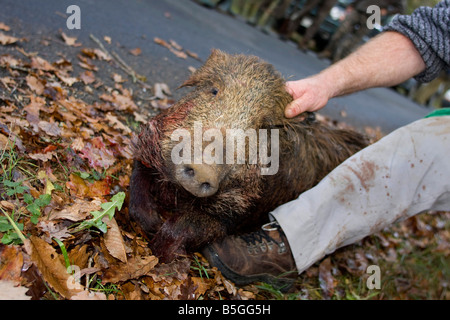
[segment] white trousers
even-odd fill
[[[299,274],[320,259],[340,247],[351,244],[397,221],[402,220],[427,210],[450,210],[450,115],[419,120],[395,131],[349,158],[325,177],[318,185],[302,194],[298,198],[275,209],[271,214],[281,226],[289,242]]]

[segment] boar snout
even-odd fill
[[[206,197],[214,195],[218,191],[220,183],[223,177],[222,178],[220,167],[206,164],[177,164],[175,171],[175,179],[188,191],[198,197]]]

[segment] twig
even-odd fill
[[[97,38],[92,34],[90,34],[90,38],[99,46],[101,50],[111,58],[112,58],[111,54],[109,52]]]
[[[110,53],[104,46],[94,35],[90,34],[90,38],[100,47],[100,49],[112,59],[115,59],[116,62],[118,62],[119,67],[132,77],[133,81],[133,82],[137,82],[147,88],[151,88],[152,87],[141,80],[141,79],[145,78],[143,76],[136,73],[118,54],[113,51]]]

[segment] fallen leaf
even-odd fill
[[[69,259],[69,260],[72,264],[77,266],[81,269],[80,272],[81,274],[86,267],[87,267],[88,261],[90,256],[88,252],[87,253],[88,245],[86,244],[82,245],[79,245],[75,247],[68,253]]]
[[[0,133],[0,150],[5,150],[7,151],[11,149],[13,145],[12,144],[8,137]]]
[[[52,159],[56,154],[55,152],[48,152],[46,153],[38,153],[28,154],[28,157],[34,160],[40,160],[38,161],[46,162]]]
[[[92,59],[97,59],[106,61],[110,61],[111,59],[111,57],[107,54],[101,50],[99,49],[84,48],[81,50],[83,54]]]
[[[89,70],[87,70],[80,74],[80,80],[83,81],[84,84],[90,84],[94,82],[95,81],[95,77],[93,72]]]
[[[56,238],[60,240],[64,240],[72,237],[72,236],[69,232],[67,227],[63,226],[52,221],[40,221],[37,225],[42,231],[45,234],[41,236],[45,241],[50,243],[52,240],[52,238]]]
[[[105,219],[101,219],[108,225],[108,230],[104,237],[105,245],[111,255],[116,258],[120,260],[121,262],[126,263],[127,262],[127,258],[126,254],[125,245],[121,232],[114,217],[110,220],[109,218]]]
[[[126,81],[126,80],[122,78],[122,76],[116,73],[113,73],[112,76],[112,80],[113,78],[114,82],[118,83],[122,83]]]
[[[144,118],[144,116],[140,114],[135,111],[134,113],[133,111],[134,119],[137,122],[146,123],[147,121],[145,116]]]
[[[30,75],[29,74],[26,78],[26,80],[28,87],[38,95],[42,95],[45,87],[43,83],[34,76]]]
[[[59,136],[61,134],[61,130],[58,125],[57,123],[52,123],[45,121],[39,121],[38,126],[41,130],[45,132],[47,135],[55,137]]]
[[[210,287],[209,279],[204,279],[200,277],[191,277],[192,283],[193,281],[193,286],[197,288],[195,288],[195,293],[197,297],[206,293],[206,292]]]
[[[38,125],[40,120],[39,117],[40,109],[45,106],[46,103],[44,99],[40,97],[36,96],[30,96],[30,103],[23,108],[27,112],[26,119],[33,128],[33,131],[37,133],[38,133],[39,127]]]
[[[5,33],[0,32],[0,44],[3,45],[7,45],[12,44],[20,40],[20,39],[15,37],[4,34]]]
[[[64,41],[66,45],[76,47],[78,47],[82,45],[81,43],[76,43],[77,37],[71,37],[67,36],[64,32],[61,32],[61,36]]]
[[[51,193],[55,188],[53,184],[45,171],[41,170],[40,170],[37,175],[37,178],[41,180],[45,187],[44,190],[44,194],[48,194],[51,195]]]
[[[31,68],[46,71],[55,71],[56,69],[46,60],[38,56],[36,56],[31,58]]]
[[[84,148],[80,152],[80,156],[88,160],[91,168],[98,169],[106,169],[114,164],[116,160],[116,158],[110,148],[107,148],[102,138],[103,137],[93,137],[90,141],[86,142]]]
[[[84,142],[83,138],[79,137],[75,139],[74,139],[71,145],[71,147],[73,150],[80,151],[84,148]]]
[[[51,213],[50,218],[51,220],[60,219],[66,219],[74,222],[81,221],[85,219],[89,216],[91,211],[97,211],[101,209],[101,201],[95,200],[90,201],[82,199],[75,199],[74,205],[67,206],[63,209],[59,211],[55,211]]]
[[[140,256],[128,258],[126,263],[119,263],[115,265],[111,266],[106,270],[104,270],[104,275],[102,279],[102,284],[109,283],[115,283],[121,281],[126,281],[131,279],[135,279],[148,274],[155,266],[158,262],[158,257],[152,256],[138,257]]]
[[[9,31],[10,31],[10,27],[5,24],[2,22],[0,22],[0,30]]]
[[[79,79],[75,77],[71,77],[67,75],[63,72],[56,72],[57,77],[66,84],[66,85],[71,86],[75,83],[79,81]]]
[[[172,94],[167,84],[165,83],[155,83],[154,88],[154,97],[158,99],[166,99],[167,97],[172,95]]]
[[[115,116],[108,112],[105,118],[106,118],[112,127],[118,130],[120,130],[125,134],[131,134],[132,131],[131,130],[128,126],[126,126]]]
[[[93,183],[89,183],[88,181],[84,180],[76,174],[70,174],[70,181],[66,181],[66,187],[71,191],[71,195],[78,197],[90,197],[90,198],[108,195],[111,191],[110,185],[111,183],[108,177],[102,180],[98,181],[94,181]]]
[[[83,286],[75,280],[73,276],[68,273],[65,267],[61,262],[61,258],[54,248],[46,242],[40,238],[35,236],[31,236],[26,247],[29,255],[30,255],[33,262],[38,268],[44,279],[51,287],[65,298],[69,299],[74,295],[84,290]]]
[[[8,280],[16,284],[20,283],[21,279],[21,270],[23,263],[23,256],[21,251],[15,246],[7,246],[0,243],[0,280],[4,281]]]
[[[127,90],[123,90],[122,94],[115,90],[110,94],[112,95],[104,94],[100,95],[100,99],[110,102],[117,110],[121,110],[134,111],[139,109],[134,102],[131,93]]]
[[[142,52],[143,51],[139,48],[134,48],[136,49],[133,49],[129,51],[131,54],[135,56],[139,56]]]

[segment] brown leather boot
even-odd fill
[[[226,238],[221,242],[214,243],[205,248],[202,253],[207,258],[211,265],[217,267],[225,277],[229,279],[238,285],[243,285],[255,282],[265,282],[271,284],[276,288],[286,293],[293,285],[298,274],[295,265],[287,239],[277,222],[272,222],[262,226],[261,229],[255,232],[238,236],[231,236]]]

